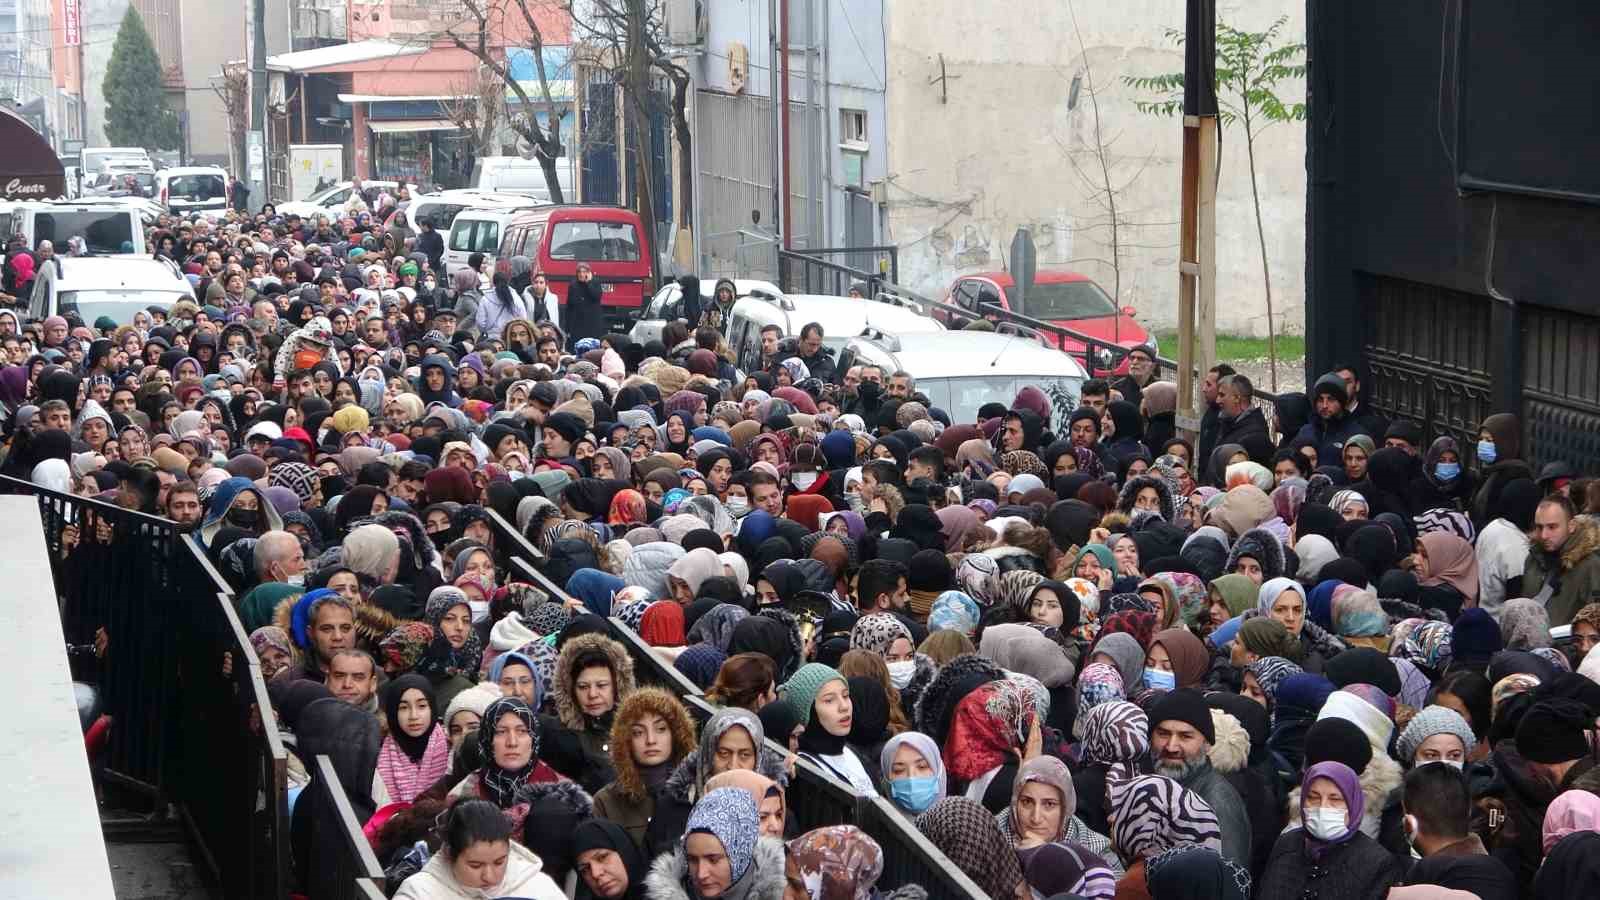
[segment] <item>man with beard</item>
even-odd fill
[[[1215,740],[1215,732],[1210,710],[1201,693],[1190,689],[1168,692],[1149,709],[1150,743],[1154,774],[1170,778],[1202,797],[1212,807],[1222,831],[1222,856],[1247,867],[1251,861],[1251,825],[1244,804],[1236,791],[1213,767],[1208,755]]]
[[[166,516],[177,524],[179,532],[186,533],[194,531],[199,525],[202,519],[202,507],[199,499],[198,488],[191,482],[180,482],[168,490],[165,504]]]

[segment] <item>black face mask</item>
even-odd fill
[[[243,509],[235,507],[229,510],[227,518],[230,523],[244,529],[252,529],[257,525],[259,518],[259,510],[249,509]]]
[[[450,543],[450,529],[444,529],[439,531],[429,533],[429,538],[435,547],[441,551]]]
[[[879,396],[881,388],[877,382],[869,381],[862,381],[858,387],[858,394],[863,401],[871,402]]]
[[[325,498],[340,496],[348,491],[349,487],[347,477],[342,475],[323,475],[320,483]]]

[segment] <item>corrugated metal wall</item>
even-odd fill
[[[694,101],[695,144],[698,157],[696,199],[700,209],[699,223],[700,277],[745,277],[775,280],[777,271],[773,201],[773,145],[772,106],[768,98],[697,90]],[[751,224],[752,209],[760,212],[760,225]]]

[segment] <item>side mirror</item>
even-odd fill
[[[1131,306],[1123,306],[1120,311],[1123,316],[1134,317],[1137,312],[1136,308]]]

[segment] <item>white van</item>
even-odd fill
[[[155,175],[156,199],[172,213],[181,215],[196,212],[225,212],[229,206],[229,188],[227,172],[217,166],[198,166],[194,167],[177,167],[159,170]]]
[[[659,340],[666,324],[682,317],[680,301],[682,292],[678,283],[674,280],[661,287],[642,309],[629,334],[634,343],[643,344],[653,340]],[[730,279],[734,283],[736,299],[759,293],[775,297],[783,297],[783,292],[773,283],[754,279]],[[718,279],[708,277],[700,280],[700,290],[702,310],[712,301]]]
[[[469,257],[474,253],[482,253],[485,258],[484,274],[492,276],[502,235],[506,227],[519,212],[545,204],[523,197],[520,201],[483,207],[474,206],[458,213],[444,233],[445,245],[444,262],[448,274],[467,267]]]
[[[932,405],[948,412],[954,422],[975,422],[979,407],[988,402],[1010,403],[1023,386],[1037,386],[1049,396],[1058,421],[1048,425],[1059,433],[1064,433],[1067,420],[1079,404],[1082,383],[1087,377],[1080,364],[1069,354],[1030,337],[989,332],[949,331],[940,333],[894,334],[850,339],[838,358],[840,371],[852,365],[872,364],[882,367],[886,377],[896,371],[907,371],[915,380],[915,389],[928,397]]]
[[[30,248],[37,247],[41,240],[50,240],[59,255],[66,255],[69,238],[76,236],[84,237],[88,252],[95,255],[127,253],[146,254],[144,211],[150,202],[133,198],[86,198],[72,201],[45,201],[17,203],[12,207],[11,230],[24,234]]]
[[[553,203],[544,170],[538,161],[517,156],[489,156],[477,158],[468,181],[473,189],[489,192],[520,194]],[[556,160],[557,181],[565,204],[578,203],[573,191],[576,183],[574,161],[566,156]]]
[[[181,300],[195,298],[190,283],[171,260],[140,255],[119,255],[59,259],[60,265],[44,265],[36,279],[28,306],[28,314],[36,320],[50,316],[74,314],[84,323],[91,323],[102,316],[110,316],[118,325],[131,324],[136,313],[152,305],[168,307]]]
[[[833,349],[836,361],[851,339],[866,333],[902,335],[944,332],[944,325],[914,309],[875,300],[856,299],[826,295],[784,294],[773,295],[758,294],[735,301],[726,328],[727,341],[737,354],[736,365],[743,371],[754,371],[760,367],[760,331],[766,325],[778,325],[784,338],[797,338],[806,324],[816,322],[823,327],[823,346]]]

